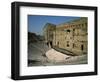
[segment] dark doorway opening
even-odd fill
[[[57,42],[57,47],[59,47],[59,42]]]
[[[81,50],[83,51],[84,50],[84,46],[82,44],[81,46]]]
[[[50,41],[50,45],[52,49],[52,41]]]

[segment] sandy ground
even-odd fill
[[[48,59],[54,62],[64,62],[67,58],[71,57],[69,56],[64,54],[57,51],[53,49],[50,49],[50,50],[46,52],[46,57],[47,55]]]
[[[86,64],[87,62],[87,55],[75,56],[70,56],[59,52],[53,49],[50,49],[50,50],[46,52],[46,55],[50,61],[56,64]]]

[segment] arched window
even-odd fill
[[[70,32],[69,28],[67,31],[68,32]]]

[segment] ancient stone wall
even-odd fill
[[[88,41],[88,29],[87,31],[88,25],[88,19],[86,17],[82,17],[82,18],[68,22],[69,23],[64,23],[59,25],[47,24],[45,28],[44,34],[45,38],[45,41],[49,43],[50,42],[52,42],[52,46],[55,47],[62,48],[66,50],[70,51],[78,55],[87,54],[87,49],[88,49],[87,47],[88,43],[87,39]]]

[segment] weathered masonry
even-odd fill
[[[43,30],[44,31],[44,35],[46,44],[51,46],[52,47],[56,47],[64,49],[72,52],[78,55],[87,54],[87,49],[88,49],[87,47],[88,43],[87,39],[88,41],[88,28],[87,30],[88,26],[88,19],[85,17],[81,17],[81,18],[71,21],[69,21],[69,22],[57,25],[52,24],[48,23],[46,24]]]

